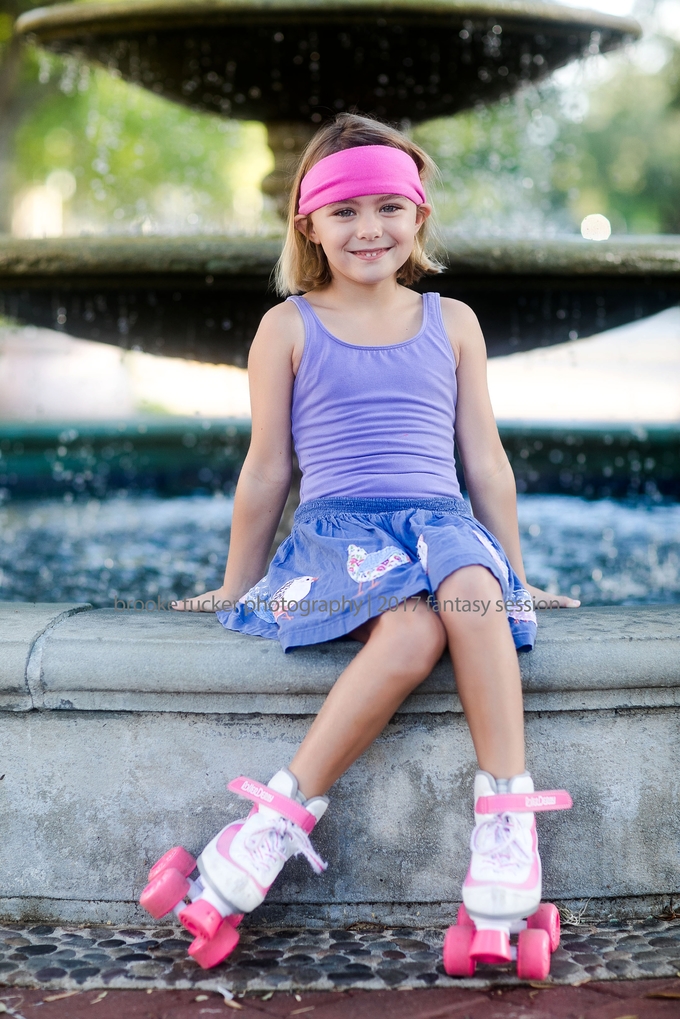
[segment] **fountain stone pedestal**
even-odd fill
[[[241,773],[263,780],[289,760],[330,687],[360,646],[352,641],[336,641],[284,653],[276,642],[225,631],[212,614],[177,615],[169,611],[92,610],[86,605],[0,604],[0,704],[3,737],[0,752],[3,804],[1,917],[35,921],[142,923],[148,919],[136,903],[151,863],[177,842],[197,853],[226,821],[240,816],[248,808],[225,790],[227,781]],[[538,818],[545,875],[544,896],[597,917],[643,917],[677,908],[680,891],[680,611],[676,605],[541,612],[536,650],[520,657],[525,695],[529,766],[542,788],[565,787],[573,794],[574,809]],[[291,925],[344,925],[360,920],[398,925],[445,925],[454,915],[468,858],[474,754],[446,655],[421,687],[405,703],[378,740],[332,789],[330,808],[313,839],[330,868],[319,878],[301,861],[291,861],[252,922]]]

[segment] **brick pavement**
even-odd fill
[[[0,1014],[4,1009],[12,1019],[209,1019],[220,1016],[228,1019],[279,1019],[296,1017],[314,1019],[676,1019],[680,1014],[680,979],[664,980],[591,982],[578,986],[531,987],[501,987],[483,991],[453,988],[400,991],[369,991],[353,990],[295,995],[282,992],[233,999],[237,1008],[226,1005],[220,993],[166,990],[55,991],[0,988]]]
[[[206,1019],[212,1016],[282,1019],[289,1016],[314,1019],[562,1019],[680,1019],[680,923],[678,919],[649,918],[645,921],[612,921],[598,926],[586,923],[564,927],[562,945],[555,954],[548,983],[522,985],[511,967],[480,967],[472,980],[457,980],[446,975],[441,962],[442,929],[378,929],[377,925],[359,924],[344,930],[243,929],[240,945],[227,962],[211,971],[203,971],[185,954],[191,937],[179,927],[115,928],[111,926],[67,927],[9,924],[0,927],[0,1013],[16,1019]]]

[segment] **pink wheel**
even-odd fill
[[[230,923],[232,927],[237,928],[243,919],[244,915],[243,913],[240,914],[230,914],[225,918],[229,924]]]
[[[525,980],[544,980],[548,977],[550,968],[550,941],[548,933],[541,929],[527,929],[519,933],[517,952],[517,973],[519,978]]]
[[[458,910],[456,924],[459,926],[470,927],[474,928],[475,926],[474,922],[470,917],[464,904],[461,904]]]
[[[456,925],[448,928],[443,945],[443,963],[446,973],[451,976],[470,977],[474,975],[476,964],[470,953],[471,942],[475,932],[473,927]]]
[[[164,870],[172,868],[180,872],[183,876],[188,877],[196,867],[196,860],[183,847],[179,846],[173,848],[168,851],[154,864],[149,872],[148,879],[150,882]]]
[[[527,919],[527,929],[539,929],[547,932],[550,940],[550,949],[552,953],[559,947],[560,939],[560,917],[557,908],[551,903],[542,903],[534,914]]]
[[[151,914],[154,918],[159,919],[171,911],[177,904],[183,900],[189,890],[189,882],[186,877],[174,868],[166,868],[146,886],[140,897],[140,903],[145,910]]]
[[[196,937],[207,941],[215,937],[223,921],[223,917],[215,907],[205,900],[199,898],[184,908],[178,915],[178,919],[187,930]]]
[[[208,969],[214,967],[224,960],[235,948],[239,940],[239,935],[232,925],[225,920],[222,924],[214,937],[210,939],[196,938],[187,951],[203,969]]]

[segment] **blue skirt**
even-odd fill
[[[473,517],[464,499],[445,497],[419,499],[330,497],[305,502],[297,508],[291,533],[279,546],[266,574],[230,611],[218,611],[216,615],[225,628],[280,641],[284,651],[297,646],[313,644],[343,637],[365,621],[386,611],[397,611],[404,600],[419,593],[434,611],[453,609],[454,605],[439,605],[435,594],[442,581],[457,569],[471,565],[485,565],[500,583],[499,598],[494,602],[470,602],[459,599],[455,609],[461,612],[505,612],[517,650],[531,650],[535,641],[536,621],[532,600],[511,567],[498,540]]]

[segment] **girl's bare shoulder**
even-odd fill
[[[284,301],[268,310],[262,318],[250,348],[249,363],[263,359],[277,366],[281,364],[291,365],[295,374],[304,343],[304,325],[299,311],[292,301]]]
[[[304,330],[302,319],[299,310],[292,301],[284,301],[269,309],[261,319],[256,336],[264,335],[270,337],[275,334],[281,341],[288,340],[295,340]]]
[[[466,351],[485,351],[484,338],[475,312],[464,302],[451,298],[441,297],[441,307],[443,322],[458,364],[460,363],[461,357]]]

